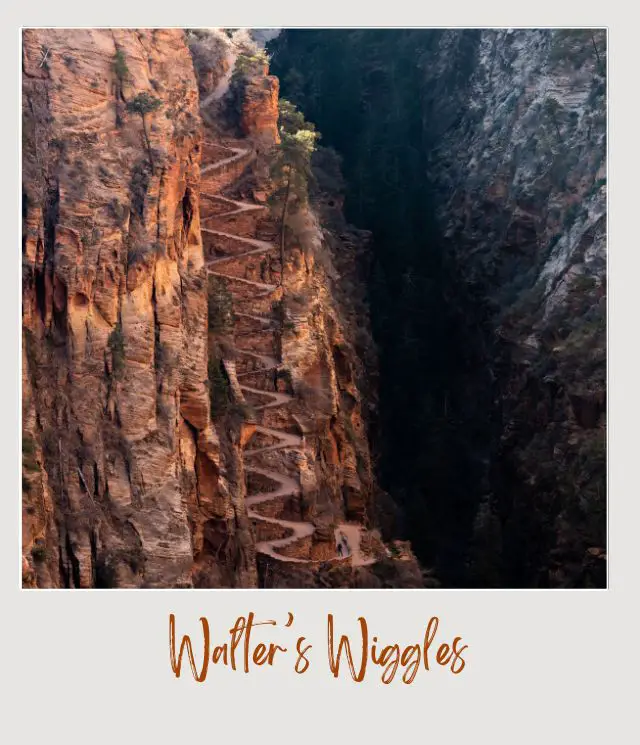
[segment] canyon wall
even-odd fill
[[[146,587],[421,586],[422,575],[407,543],[383,542],[378,523],[380,490],[375,486],[367,437],[375,403],[365,366],[376,369],[359,266],[368,235],[345,224],[335,198],[297,209],[281,246],[278,213],[267,205],[273,189],[270,170],[278,142],[278,84],[246,34],[171,30],[47,30],[24,31],[23,50],[23,581],[24,587]],[[335,230],[321,226],[322,211]]]
[[[444,236],[444,250],[464,286],[463,296],[480,298],[488,313],[490,327],[481,334],[493,382],[494,437],[488,457],[488,494],[481,500],[475,520],[471,557],[471,575],[480,583],[484,576],[508,576],[513,584],[545,586],[602,586],[605,581],[606,518],[605,450],[606,324],[606,36],[604,31],[503,31],[484,31],[475,38],[472,71],[437,131],[428,166],[435,185],[437,221]],[[462,65],[469,50],[460,49],[460,36],[450,33],[439,39],[437,57],[442,63],[429,69],[427,117],[434,119],[440,109],[441,82],[458,74],[450,65]]]
[[[299,104],[344,158],[347,219],[372,231],[369,293],[375,339],[380,346],[380,479],[403,509],[405,530],[423,563],[434,565],[444,584],[456,586],[603,586],[605,579],[605,424],[606,32],[599,30],[407,30],[285,31],[273,44],[274,68],[280,76],[283,94]]]
[[[226,482],[218,435],[210,416],[207,377],[207,292],[199,218],[201,125],[198,92],[191,58],[180,30],[28,30],[23,35],[23,574],[26,587],[143,587],[191,586],[194,563],[207,549],[208,534],[222,525],[230,541],[213,583],[255,585],[255,561],[240,484]]]

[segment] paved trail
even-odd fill
[[[255,507],[277,500],[285,502],[301,495],[300,485],[292,476],[254,463],[263,454],[281,450],[302,448],[303,439],[284,430],[257,425],[256,433],[270,439],[271,444],[245,449],[243,453],[245,472],[268,480],[274,486],[273,490],[254,493],[247,497],[246,502],[249,517],[259,523],[276,526],[286,533],[285,537],[257,542],[256,551],[281,561],[305,564],[317,564],[322,563],[283,555],[280,551],[313,535],[316,529],[311,522],[291,521],[262,515]],[[278,248],[272,243],[208,227],[202,227],[203,234],[225,239],[249,247],[245,251],[212,258],[207,263],[209,274],[227,279],[234,294],[234,283],[256,287],[255,299],[261,299],[277,290],[277,285],[229,275],[224,272],[224,264],[245,256],[275,252]],[[201,202],[202,226],[215,224],[240,214],[265,210],[264,206],[204,192],[205,199]],[[336,542],[340,532],[345,535],[349,548],[349,559],[355,567],[375,562],[361,553],[360,544],[362,526],[344,523],[335,529]],[[268,399],[263,403],[254,407],[257,412],[288,405],[293,397],[275,390],[263,390],[239,383],[240,391]],[[258,362],[260,368],[236,374],[239,381],[244,377],[277,369],[280,363],[275,357],[248,349],[237,348],[240,357],[247,357]],[[252,155],[248,148],[225,146],[231,155],[203,166],[201,173],[205,176]],[[259,313],[236,312],[236,317],[252,319],[263,326],[251,335],[261,333],[273,335],[274,324],[271,318]],[[211,201],[230,209],[206,215],[206,204]]]

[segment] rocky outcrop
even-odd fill
[[[241,129],[244,135],[258,141],[264,146],[276,144],[279,140],[277,125],[278,117],[279,80],[274,76],[268,75],[268,68],[264,67],[262,75],[255,76],[247,84],[244,90],[240,122]]]
[[[191,586],[195,564],[218,549],[208,539],[222,523],[228,547],[209,584],[255,584],[255,566],[249,545],[245,511],[225,476],[228,469],[209,410],[206,276],[199,222],[201,127],[197,86],[191,58],[180,30],[26,30],[23,48],[23,213],[23,348],[25,353],[23,411],[23,560],[25,585],[80,587],[146,587]]]

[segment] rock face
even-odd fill
[[[445,249],[461,273],[469,294],[476,293],[491,310],[493,334],[484,336],[485,358],[495,380],[494,394],[500,406],[500,422],[486,456],[492,468],[487,474],[491,492],[479,508],[474,527],[473,569],[479,582],[484,572],[506,575],[513,584],[551,586],[604,585],[605,558],[606,216],[606,135],[605,80],[606,36],[603,31],[484,31],[474,40],[472,73],[451,104],[451,120],[458,123],[443,133],[431,154],[430,165],[439,196],[437,218],[446,239]],[[446,34],[441,38],[437,56],[441,64],[431,69],[429,83],[454,77],[450,65],[460,61],[460,35]],[[499,533],[501,545],[487,546]]]
[[[345,258],[362,250],[362,236],[345,228],[344,239],[323,231],[313,210],[299,211],[304,245],[290,244],[283,255],[278,249],[278,225],[268,209],[270,152],[278,142],[278,81],[264,66],[256,68],[241,88],[227,93],[237,52],[223,33],[186,35],[180,30],[52,30],[26,30],[23,48],[23,578],[24,587],[229,587],[421,585],[421,572],[408,546],[387,548],[375,528],[375,497],[362,396],[364,368],[355,350],[355,328],[367,326],[366,308],[358,320],[331,257],[335,249]],[[230,97],[241,106],[230,124]]]
[[[407,586],[419,586],[423,577],[409,549],[394,560],[374,529],[373,479],[359,384],[363,377],[362,365],[353,347],[354,303],[347,302],[332,257],[334,253],[353,265],[356,251],[346,230],[342,238],[321,229],[317,210],[298,204],[289,218],[286,242],[280,244],[279,210],[272,211],[266,203],[274,186],[267,174],[274,152],[268,148],[277,143],[277,83],[262,66],[243,81],[238,131],[245,137],[220,136],[215,127],[215,111],[206,116],[213,123],[205,128],[201,212],[206,264],[210,278],[211,370],[225,371],[217,386],[228,428],[234,416],[241,418],[242,467],[246,478],[246,507],[254,528],[260,587],[381,585],[373,565],[387,561],[387,578]],[[363,237],[355,232],[350,237],[362,249]],[[367,327],[366,311],[359,316],[360,327]],[[225,119],[219,109],[217,119]]]
[[[210,416],[207,377],[207,295],[199,217],[201,127],[197,86],[191,59],[180,30],[29,30],[24,33],[23,64],[24,157],[23,316],[24,365],[23,376],[23,545],[25,584],[43,587],[163,587],[191,585],[194,561],[212,549],[206,542],[210,526],[222,522],[236,550],[227,552],[231,566],[219,561],[218,584],[255,585],[255,567],[244,509],[226,478],[217,434]],[[142,93],[160,106],[143,116],[129,109]]]
[[[380,350],[381,482],[403,507],[406,532],[423,564],[435,565],[440,579],[448,586],[592,587],[605,583],[605,235],[606,33],[601,30],[408,30],[285,31],[273,42],[274,70],[281,76],[283,95],[298,104],[323,133],[323,143],[335,147],[344,158],[347,219],[372,231],[372,269],[369,282],[373,327]]]
[[[257,76],[250,81],[245,88],[241,116],[241,128],[244,135],[258,141],[264,146],[273,145],[279,141],[277,125],[278,115],[279,81],[275,76],[268,75],[268,68],[264,67],[262,75]]]

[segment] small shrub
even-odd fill
[[[225,281],[221,278],[212,276],[209,278],[208,295],[208,323],[209,331],[219,334],[227,334],[231,332],[234,324],[233,303],[233,297]]]
[[[108,346],[111,352],[112,362],[112,373],[115,378],[120,378],[124,370],[125,348],[124,336],[122,330],[121,325],[118,323],[111,333],[108,339]]]
[[[246,402],[235,402],[231,409],[231,416],[243,422],[252,421],[256,421],[257,416],[255,408]]]
[[[31,552],[33,558],[35,562],[42,563],[46,561],[48,556],[48,552],[46,546],[42,543],[37,543],[32,547]]]
[[[22,442],[23,466],[27,472],[36,472],[40,470],[40,467],[36,460],[35,456],[36,448],[34,438],[30,435],[23,435]]]
[[[573,222],[574,222],[578,215],[580,208],[578,204],[574,203],[569,206],[564,216],[563,223],[566,228],[570,228]]]
[[[125,80],[129,75],[129,71],[124,53],[121,49],[118,49],[114,55],[113,68],[115,73],[117,77],[121,82]]]
[[[135,113],[139,115],[143,118],[148,114],[159,109],[162,105],[162,101],[158,98],[153,96],[146,92],[141,92],[135,96],[132,100],[127,103],[127,110],[131,113]]]
[[[222,367],[221,361],[215,357],[211,357],[208,366],[208,374],[210,401],[211,413],[212,417],[219,417],[224,415],[229,409],[231,403],[229,383]]]

